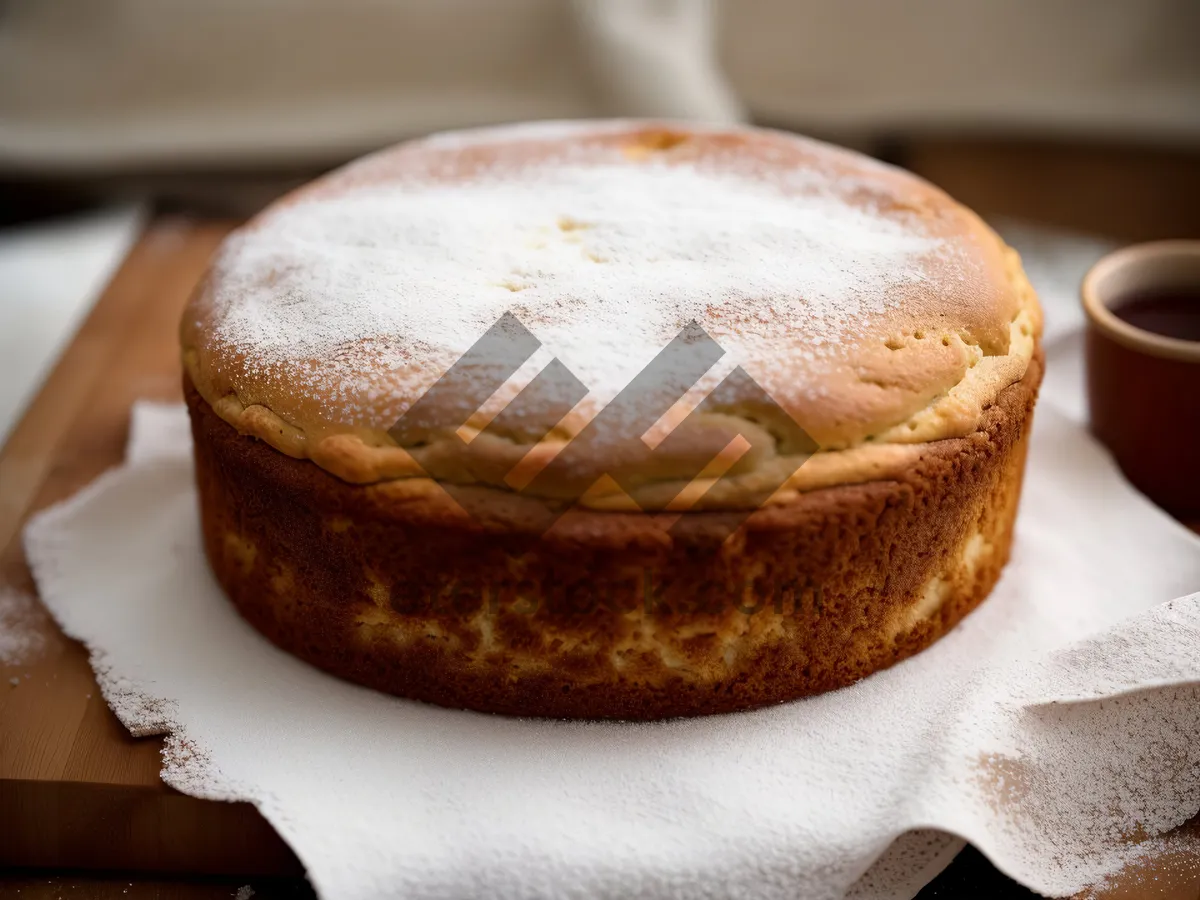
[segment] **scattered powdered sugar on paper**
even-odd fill
[[[723,321],[736,321],[737,338],[750,346],[798,332],[805,336],[800,353],[827,353],[903,298],[902,287],[928,279],[927,261],[944,243],[926,232],[919,217],[899,209],[882,214],[861,196],[851,203],[842,184],[828,183],[809,170],[775,173],[773,181],[679,165],[559,165],[522,173],[481,174],[464,183],[387,183],[316,195],[279,208],[226,243],[215,264],[213,304],[216,342],[233,348],[259,379],[285,378],[328,406],[327,414],[352,422],[362,402],[373,401],[383,371],[393,387],[411,376],[423,385],[457,357],[508,311],[528,327],[602,400],[609,399],[692,319],[719,331]],[[795,191],[781,190],[779,180],[795,180]]]
[[[26,533],[27,552],[46,603],[68,632],[88,642],[106,696],[130,726],[149,732],[169,728],[163,777],[191,795],[253,801],[299,856],[323,898],[437,896],[515,898],[586,896],[696,897],[907,899],[966,838],[1017,879],[1045,893],[1070,893],[1136,864],[1153,832],[1176,827],[1200,808],[1199,665],[1193,638],[1200,626],[1200,595],[1181,597],[1200,584],[1200,543],[1135,493],[1085,432],[1048,406],[1037,412],[1013,560],[993,596],[944,639],[916,657],[840,691],[751,713],[644,724],[529,721],[451,711],[392,698],[330,678],[273,647],[237,617],[211,577],[202,553],[187,442],[174,455],[133,453],[137,465],[107,474],[77,497],[38,516]]]
[[[46,614],[36,599],[28,594],[0,585],[0,665],[16,666],[33,662],[43,653],[46,643],[44,632],[48,622]]]
[[[1094,879],[1098,858],[1111,870],[1122,868],[1147,855],[1144,839],[1176,828],[1200,812],[1200,758],[1194,750],[1200,722],[1200,662],[1192,670],[1193,683],[1174,687],[1153,687],[1108,698],[1038,707],[1010,707],[1009,736],[1014,743],[1011,753],[988,753],[978,760],[978,781],[996,816],[990,843],[996,860],[1013,876],[1026,882],[1034,877],[1042,890],[1056,895],[1073,893]],[[1053,876],[1034,871],[1031,860],[1047,854],[1056,860]],[[1191,621],[1200,622],[1200,596],[1189,600]],[[1039,679],[1047,672],[1036,669],[1028,673]],[[1119,656],[1107,658],[1108,664],[1119,664]]]
[[[174,705],[170,700],[152,695],[118,672],[111,663],[107,653],[99,649],[93,649],[90,654],[90,662],[102,695],[117,717],[133,736],[139,737],[168,734],[178,730],[182,727],[174,713]]]
[[[208,751],[189,738],[186,727],[178,713],[178,704],[174,701],[157,695],[145,685],[123,675],[113,663],[110,654],[100,648],[92,648],[89,657],[102,697],[133,737],[165,736],[163,747],[161,777],[166,784],[192,796],[218,801],[242,800],[247,794],[230,786],[213,765]],[[139,427],[146,434],[149,422],[165,422],[161,415],[148,409],[145,419]]]
[[[1143,897],[1180,898],[1196,897],[1196,888],[1200,881],[1200,823],[1190,822],[1159,837],[1133,836],[1130,841],[1129,862],[1119,870],[1106,876],[1081,894],[1077,900],[1113,900]]]

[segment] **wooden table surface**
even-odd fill
[[[65,638],[48,618],[34,624],[46,641],[42,656],[25,665],[0,666],[0,819],[0,864],[121,869],[158,872],[295,874],[303,871],[294,856],[251,805],[204,802],[168,789],[159,779],[161,739],[131,739],[99,695],[82,645]],[[155,224],[135,247],[75,337],[0,454],[0,590],[35,592],[20,541],[22,525],[33,512],[64,498],[122,459],[131,402],[138,398],[181,399],[176,330],[183,305],[212,252],[233,223],[193,223],[167,220]]]
[[[167,788],[159,778],[161,738],[131,739],[100,697],[83,646],[63,636],[48,616],[28,624],[42,635],[45,645],[39,657],[22,665],[0,666],[0,867],[35,867],[40,870],[0,877],[0,896],[189,898],[233,896],[240,884],[252,879],[257,897],[310,897],[300,863],[250,804],[201,801]],[[181,310],[212,252],[234,222],[157,221],[140,240],[74,338],[0,454],[0,589],[35,594],[19,538],[30,514],[68,496],[122,459],[131,404],[138,398],[180,400],[176,329]],[[998,896],[1033,897],[995,872],[978,854],[965,854],[921,896],[959,897],[958,887],[989,879]],[[1193,900],[1200,896],[1200,870],[1177,893],[1119,894]],[[137,872],[136,877],[85,874],[95,870]]]

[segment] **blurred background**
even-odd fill
[[[363,152],[433,130],[526,119],[643,116],[759,123],[829,138],[909,167],[989,217],[1124,241],[1200,234],[1200,0],[365,0],[0,0],[0,440],[50,360],[144,226],[154,216],[243,218],[283,191]]]

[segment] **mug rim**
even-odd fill
[[[1088,321],[1107,337],[1128,348],[1147,355],[1187,362],[1200,363],[1200,342],[1170,337],[1139,328],[1119,318],[1100,299],[1097,287],[1100,280],[1117,270],[1134,262],[1152,258],[1175,257],[1200,257],[1200,240],[1176,239],[1134,244],[1109,253],[1093,264],[1083,278],[1080,289],[1081,302]],[[1196,290],[1200,296],[1200,279]]]

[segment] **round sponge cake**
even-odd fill
[[[1007,558],[1041,364],[1039,306],[1016,257],[979,218],[922,180],[848,151],[778,132],[625,122],[540,124],[436,136],[369,156],[288,196],[229,237],[191,301],[180,329],[206,548],[219,581],[245,617],[277,644],[334,673],[384,690],[445,705],[521,715],[647,718],[745,709],[839,687],[926,647],[987,596]]]

